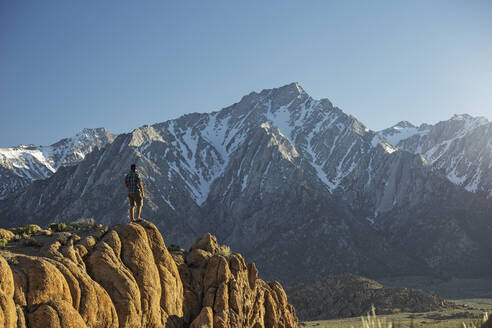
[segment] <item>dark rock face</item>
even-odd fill
[[[282,87],[249,94],[230,107],[208,114],[190,114],[168,122],[142,127],[121,135],[103,149],[91,152],[75,167],[62,167],[49,179],[35,182],[23,192],[0,204],[0,222],[5,225],[35,222],[40,224],[91,217],[105,224],[119,223],[127,214],[127,196],[122,181],[132,162],[138,164],[146,188],[143,216],[150,217],[172,243],[190,247],[197,237],[209,231],[257,263],[263,277],[290,284],[319,279],[330,274],[356,273],[372,277],[434,273],[454,275],[483,275],[492,272],[489,253],[492,248],[489,238],[492,228],[487,222],[492,204],[484,195],[471,193],[452,183],[423,156],[396,148],[353,117],[345,114],[325,99],[314,100],[296,83]]]
[[[377,314],[388,314],[400,312],[422,312],[435,311],[456,306],[451,302],[445,301],[437,296],[420,290],[404,288],[387,288],[375,281],[357,275],[347,275],[335,277],[328,277],[310,284],[304,284],[293,287],[287,289],[289,299],[295,307],[300,320],[322,320],[345,317],[351,317],[364,315],[371,311],[373,304]]]
[[[93,226],[57,233],[39,230],[28,239],[37,241],[28,245],[20,241],[10,240],[8,245],[0,250],[0,326],[8,328],[43,327],[78,328],[133,327],[165,327],[169,328],[204,327],[217,327],[230,328],[255,327],[270,328],[277,327],[292,328],[297,327],[297,317],[280,284],[276,282],[267,283],[258,278],[254,264],[246,264],[241,254],[220,251],[228,248],[220,247],[214,237],[208,234],[196,242],[191,253],[169,253],[161,235],[155,226],[148,221],[118,225],[113,227]],[[214,244],[206,243],[214,239]],[[194,252],[204,256],[194,256]]]

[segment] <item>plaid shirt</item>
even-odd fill
[[[128,187],[128,193],[131,194],[135,193],[139,193],[140,191],[138,187],[138,182],[139,184],[140,180],[138,173],[131,171],[127,174],[125,178],[125,182]]]

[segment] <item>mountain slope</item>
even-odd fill
[[[102,148],[114,139],[113,135],[103,128],[85,129],[77,133],[75,137],[63,139],[49,146],[20,145],[16,147],[8,148],[0,148],[0,200],[15,192],[23,189],[35,180],[44,179],[48,178],[62,166],[67,166],[74,165],[84,159],[87,154],[96,148]]]
[[[372,277],[414,273],[428,273],[448,271],[452,274],[480,274],[490,269],[487,240],[481,236],[489,232],[490,227],[483,227],[489,202],[452,184],[422,156],[392,146],[380,136],[324,99],[314,100],[296,82],[280,88],[250,93],[239,102],[217,112],[185,115],[175,120],[138,128],[128,134],[122,134],[103,149],[92,152],[75,167],[61,167],[50,179],[34,182],[26,191],[0,204],[2,223],[7,225],[19,220],[46,224],[54,220],[63,221],[92,216],[106,224],[121,222],[128,209],[123,179],[131,163],[137,163],[143,176],[146,193],[143,215],[155,218],[155,224],[167,234],[167,239],[188,247],[196,237],[209,231],[257,262],[265,277],[292,283],[320,278],[329,274],[352,272]],[[448,245],[462,245],[459,252]],[[461,210],[474,214],[468,217]],[[432,208],[434,202],[441,206]]]

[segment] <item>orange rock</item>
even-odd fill
[[[17,327],[17,315],[16,306],[13,299],[14,293],[14,280],[12,272],[6,260],[0,255],[0,327],[11,328]]]
[[[119,325],[121,327],[140,327],[142,312],[140,291],[137,282],[132,273],[122,262],[118,255],[121,253],[121,242],[116,231],[112,230],[94,247],[94,251],[86,258],[86,264],[89,275],[105,289],[109,295],[117,312]]]
[[[203,307],[199,315],[193,321],[190,326],[190,328],[212,328],[214,327],[213,322],[213,312],[211,308],[209,307]]]
[[[219,287],[216,292],[214,305],[213,309],[214,313],[214,326],[217,328],[224,328],[229,326],[229,299],[228,286],[226,283],[222,283]]]
[[[192,247],[192,250],[196,249],[200,249],[204,250],[213,254],[218,250],[219,246],[216,237],[208,233],[203,236],[203,237],[198,239]]]
[[[212,255],[211,253],[201,249],[197,248],[198,249],[194,249],[187,255],[186,260],[187,265],[192,267],[196,267],[200,268],[206,265],[208,260]]]
[[[72,299],[69,287],[64,277],[54,265],[42,258],[22,255],[17,255],[15,261],[10,265],[13,269],[14,277],[17,275],[22,277],[22,285],[18,287],[16,278],[15,292],[20,294],[19,298],[23,299],[22,304],[26,303],[30,306],[34,306],[56,300],[62,300],[72,304]]]
[[[80,237],[70,232],[56,233],[51,236],[40,236],[41,248],[9,247],[13,251],[8,262],[0,256],[0,327],[25,327],[130,328],[138,327],[195,328],[253,328],[268,327],[291,328],[297,327],[297,320],[293,307],[289,304],[282,286],[276,282],[266,283],[259,278],[255,264],[247,264],[239,253],[227,257],[217,254],[219,247],[215,237],[208,234],[198,240],[188,255],[168,252],[163,237],[151,222],[143,222],[118,225],[111,229],[96,227],[93,231],[79,230]]]
[[[141,226],[137,224],[129,224],[116,227],[121,240],[123,240],[121,254],[121,259],[125,266],[129,268],[135,278],[140,293],[141,301],[141,327],[156,327],[161,324],[162,315],[160,305],[162,291],[159,273],[155,263],[152,250],[145,229]]]
[[[150,245],[159,274],[160,282],[163,287],[160,303],[164,313],[165,313],[169,316],[183,317],[183,284],[181,280],[177,265],[164,243],[162,236],[156,227],[152,224],[143,220],[140,224],[143,226],[147,234]]]
[[[118,327],[118,319],[116,310],[107,292],[87,274],[87,272],[66,258],[59,258],[58,261],[52,259],[52,262],[60,271],[65,277],[69,285],[73,300],[73,306],[79,313],[89,327],[97,328],[110,327]]]
[[[215,313],[218,313],[224,311],[228,311],[229,309],[229,299],[228,286],[226,283],[222,283],[217,290],[215,297],[215,300],[213,308]]]
[[[228,262],[226,258],[220,255],[216,255],[211,258],[206,267],[203,283],[203,289],[205,292],[208,288],[213,287],[218,288],[219,284],[223,282],[228,283],[230,279],[231,275]]]
[[[28,314],[29,324],[31,328],[44,328],[48,327],[53,328],[87,328],[87,326],[78,312],[67,302],[62,300],[58,300],[46,304],[42,304],[32,312]]]
[[[248,279],[250,288],[253,289],[255,288],[256,281],[258,278],[258,271],[255,264],[253,263],[249,263],[247,264],[248,274]]]
[[[17,322],[17,328],[26,328],[27,326],[26,321],[25,314],[21,306],[17,304],[16,304]]]

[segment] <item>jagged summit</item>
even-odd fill
[[[84,128],[78,132],[76,134],[74,137],[66,138],[62,139],[59,141],[52,144],[51,147],[57,147],[65,142],[82,143],[89,143],[94,142],[94,140],[105,139],[112,140],[115,136],[110,133],[105,127],[101,127],[99,128]]]
[[[274,92],[276,91],[281,94],[288,93],[286,94],[296,95],[298,96],[303,94],[307,94],[305,91],[298,82],[293,82],[291,83],[278,88],[272,89],[270,89]]]
[[[471,129],[490,123],[488,119],[482,116],[472,116],[468,114],[456,114],[448,121],[452,122],[463,122],[465,128],[467,129]]]
[[[276,88],[264,89],[259,92],[252,92],[246,96],[241,99],[240,103],[245,104],[253,104],[259,101],[271,101],[278,104],[283,105],[287,105],[293,102],[297,99],[312,99],[310,95],[302,88],[298,82],[292,82],[292,83]]]
[[[406,121],[400,121],[391,128],[416,128],[416,126],[411,123],[412,122]]]
[[[254,91],[249,94],[274,94],[272,93],[281,94],[290,94],[294,95],[307,94],[306,92],[298,82],[291,82],[291,83],[275,88],[268,88],[264,89],[259,92]]]
[[[161,234],[153,224],[144,220],[138,223],[128,223],[107,227],[95,225],[89,220],[80,220],[66,228],[61,225],[53,225],[53,229],[45,230],[33,225],[9,230],[0,229],[0,236],[8,241],[0,249],[0,326],[7,328],[22,327],[43,328],[47,327],[108,328],[161,327],[174,328],[229,327],[233,328],[260,327],[277,327],[294,328],[298,326],[294,308],[288,301],[284,290],[278,282],[266,282],[258,278],[258,271],[254,263],[246,263],[241,254],[231,253],[228,247],[220,246],[214,236],[207,234],[197,240],[188,252],[175,246],[168,249]]]
[[[468,114],[464,113],[465,114],[455,114],[449,119],[452,120],[470,120],[474,119],[474,117]]]

